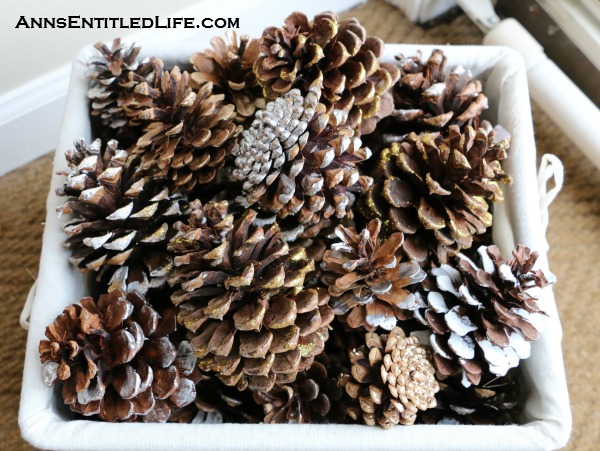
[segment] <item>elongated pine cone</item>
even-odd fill
[[[325,391],[328,380],[327,370],[322,363],[315,361],[308,369],[298,374],[296,380],[287,384],[277,384],[269,392],[257,391],[253,393],[255,401],[259,404],[263,405],[265,414],[264,423],[321,423],[326,422],[326,417],[331,407],[331,402]]]
[[[380,63],[378,59],[383,54],[384,42],[376,37],[368,36],[363,26],[354,18],[340,21],[336,14],[329,12],[316,15],[310,23],[305,14],[295,12],[286,19],[283,28],[271,27],[265,29],[260,40],[260,54],[254,67],[259,82],[263,84],[266,98],[272,100],[298,87],[306,95],[314,83],[322,89],[322,101],[330,112],[335,109],[348,112],[348,125],[356,127],[363,121],[378,115],[382,117],[391,112],[391,100],[382,102],[382,98],[399,77],[399,70],[394,64]]]
[[[379,425],[387,429],[399,424],[410,425],[414,424],[417,412],[426,410],[436,406],[435,394],[439,391],[439,386],[435,378],[428,351],[420,345],[416,337],[406,337],[401,327],[394,327],[387,336],[372,332],[365,334],[365,344],[349,351],[351,363],[351,374],[341,374],[339,382],[349,396],[356,401],[355,405],[348,408],[348,414],[355,420],[361,419],[369,426]]]
[[[399,250],[403,242],[403,233],[395,233],[384,239],[380,235],[381,222],[375,218],[360,232],[352,227],[337,226],[335,233],[341,241],[333,244],[324,254],[321,266],[324,272],[322,279],[332,297],[331,305],[336,315],[342,315],[349,326],[353,328],[365,327],[368,331],[381,327],[389,331],[395,327],[398,319],[405,320],[411,316],[410,311],[416,309],[419,305],[415,296],[404,288],[408,286],[421,282],[426,274],[415,261],[402,261],[403,255]]]
[[[460,65],[446,71],[446,57],[441,50],[435,49],[427,61],[422,62],[420,55],[410,57],[398,56],[401,74],[399,82],[392,89],[395,110],[391,115],[385,129],[398,134],[423,131],[436,131],[454,125],[462,127],[469,125],[476,129],[479,125],[479,116],[488,106],[487,98],[482,92],[482,83],[478,80],[473,80],[472,73]]]
[[[101,53],[99,58],[91,60],[89,64],[93,69],[87,74],[92,84],[87,96],[91,99],[91,116],[101,116],[103,124],[113,129],[118,129],[127,125],[133,125],[129,122],[138,114],[141,107],[140,100],[135,94],[135,87],[144,82],[151,85],[162,76],[163,64],[159,58],[152,58],[139,61],[138,56],[141,48],[134,44],[128,47],[122,44],[120,39],[115,39],[110,48],[100,41],[94,47]]]
[[[224,102],[224,94],[213,94],[213,83],[205,83],[196,93],[189,84],[189,74],[175,66],[170,72],[166,71],[156,89],[145,83],[136,86],[135,92],[152,100],[147,106],[140,111],[138,118],[144,126],[142,135],[137,142],[133,151],[143,156],[141,166],[145,172],[155,177],[167,176],[174,190],[189,194],[197,185],[206,184],[214,179],[218,170],[223,167],[226,158],[230,153],[236,143],[236,137],[241,131],[241,126],[237,126],[233,121],[236,114],[234,105]]]
[[[41,361],[44,365],[43,380],[49,387],[61,380],[63,401],[75,412],[88,416],[97,414],[103,421],[167,421],[171,412],[194,401],[196,395],[194,375],[196,366],[194,353],[180,352],[168,336],[176,330],[175,313],[171,310],[164,311],[162,316],[147,303],[145,298],[136,293],[124,293],[118,289],[109,294],[101,295],[96,303],[91,297],[82,298],[79,304],[69,305],[46,330],[47,339],[40,342],[39,349]]]
[[[175,269],[168,282],[177,289],[170,299],[179,309],[179,321],[190,331],[191,341],[203,370],[214,371],[225,384],[269,391],[276,383],[286,383],[295,379],[297,372],[309,367],[315,356],[322,352],[328,335],[328,325],[335,316],[328,305],[329,297],[323,288],[304,288],[305,277],[314,270],[314,262],[307,258],[304,249],[291,249],[281,236],[278,226],[274,224],[264,229],[253,224],[257,212],[248,209],[240,219],[235,221],[232,229],[227,231],[226,236],[205,245],[206,239],[189,239],[196,232],[200,238],[206,236],[205,225],[200,225],[197,231],[188,228],[184,237],[176,236],[169,248],[178,255],[174,259]]]
[[[438,376],[442,379],[461,371],[464,386],[479,385],[483,377],[506,376],[509,369],[517,366],[520,360],[530,356],[530,342],[538,340],[544,313],[539,304],[539,289],[550,284],[543,272],[534,268],[538,253],[519,245],[513,253],[513,259],[509,261],[504,259],[496,246],[481,246],[477,252],[477,261],[473,261],[462,254],[457,255],[455,262],[431,270],[423,295],[426,308],[415,313],[415,317],[433,330],[430,340],[434,350],[434,361]]]
[[[241,142],[232,150],[235,158],[234,180],[242,181],[245,195],[244,202],[250,205],[257,203],[263,209],[284,218],[290,215],[297,215],[299,223],[313,224],[330,217],[352,217],[352,207],[356,192],[362,192],[371,186],[373,179],[360,173],[359,164],[371,156],[369,148],[361,148],[361,142],[350,127],[344,125],[346,113],[336,110],[330,114],[325,113],[323,105],[319,103],[319,89],[314,85],[304,98],[296,88],[267,105],[266,109],[257,112],[251,128],[243,132]]]
[[[488,201],[503,202],[503,194],[499,183],[511,183],[511,178],[502,170],[501,161],[506,158],[509,139],[504,129],[492,130],[490,124],[484,121],[477,131],[468,125],[463,134],[457,126],[450,126],[447,139],[438,133],[418,135],[411,133],[402,143],[395,143],[379,155],[376,181],[361,201],[361,212],[368,218],[377,217],[382,219],[387,233],[398,231],[405,233],[403,250],[409,257],[423,263],[433,260],[443,263],[462,249],[470,249],[475,235],[484,234],[492,224],[492,215],[489,210]]]
[[[68,200],[56,210],[61,214],[73,215],[73,219],[65,225],[64,229],[69,237],[64,245],[72,252],[70,261],[80,271],[101,271],[101,275],[107,279],[113,278],[109,283],[115,287],[126,289],[129,283],[138,283],[139,288],[143,285],[162,286],[171,265],[171,258],[166,253],[166,245],[172,233],[171,225],[182,216],[186,208],[186,200],[179,195],[172,195],[164,185],[164,180],[143,177],[137,169],[139,158],[119,148],[118,141],[112,140],[103,145],[99,139],[88,145],[81,140],[75,142],[75,149],[66,152],[66,158],[71,171],[67,173],[63,187],[57,190],[58,196],[68,196]],[[124,267],[115,276],[114,271],[120,267]]]
[[[250,38],[246,35],[241,36],[238,43],[237,35],[233,30],[226,31],[227,43],[220,37],[214,37],[211,41],[212,48],[204,51],[195,53],[191,56],[190,60],[195,70],[190,76],[192,86],[198,88],[208,82],[212,83],[214,92],[224,94],[226,102],[235,105],[236,123],[242,123],[253,117],[255,110],[264,108],[266,103],[260,86],[253,71],[253,66],[259,55],[258,40]]]

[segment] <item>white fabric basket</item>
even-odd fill
[[[410,450],[545,450],[563,447],[571,432],[571,417],[561,347],[562,332],[551,288],[543,289],[544,307],[549,315],[542,338],[533,345],[531,358],[522,362],[522,376],[525,394],[522,425],[494,426],[419,425],[410,427],[396,427],[391,430],[355,425],[141,424],[113,424],[84,420],[69,420],[59,395],[43,384],[38,349],[46,327],[69,304],[76,302],[86,294],[86,279],[69,265],[67,252],[62,245],[65,237],[61,227],[66,219],[58,219],[55,210],[64,201],[55,195],[55,189],[61,185],[63,177],[55,174],[52,179],[47,205],[48,209],[39,274],[32,311],[27,347],[19,419],[22,436],[39,448],[62,450],[155,450],[178,449],[194,450],[239,449],[274,450],[310,449],[329,450],[405,449]],[[505,168],[514,178],[514,184],[506,189],[506,202],[495,209],[494,240],[507,256],[518,242],[540,251],[541,268],[547,267],[546,252],[547,246],[540,220],[536,174],[536,157],[525,68],[521,57],[510,49],[498,47],[462,46],[435,46],[445,51],[451,66],[460,64],[471,69],[475,76],[485,81],[485,92],[492,106],[484,113],[488,119],[501,124],[512,133],[512,144]],[[54,172],[66,169],[64,152],[72,147],[75,138],[91,139],[87,94],[88,83],[85,77],[87,63],[97,50],[90,46],[81,51],[74,62],[66,111],[54,164]],[[158,47],[143,46],[143,54],[163,57],[166,64],[186,62],[189,55],[206,45],[187,45]],[[387,45],[385,59],[390,61],[399,53],[412,56],[419,48],[426,58],[434,47],[423,45]]]

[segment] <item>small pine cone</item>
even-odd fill
[[[297,378],[292,383],[276,385],[269,392],[257,391],[253,393],[255,401],[264,406],[264,423],[324,423],[331,407],[331,402],[324,390],[328,377],[327,370],[325,366],[316,360],[309,368],[302,372],[298,373]]]
[[[236,123],[243,123],[253,117],[256,109],[263,109],[266,103],[260,86],[253,71],[253,65],[258,57],[258,40],[249,38],[246,34],[240,37],[239,43],[235,31],[230,30],[226,32],[228,44],[220,37],[214,37],[211,41],[212,48],[192,55],[190,60],[196,72],[191,73],[190,77],[192,86],[197,89],[208,82],[212,83],[214,92],[224,94],[227,102],[235,105]]]
[[[541,320],[544,314],[539,305],[538,290],[550,284],[542,271],[533,269],[539,254],[519,245],[511,261],[504,260],[496,246],[480,246],[476,263],[460,253],[453,264],[446,264],[431,270],[423,293],[424,311],[415,311],[415,317],[433,330],[430,340],[434,350],[434,362],[439,378],[443,379],[462,370],[462,383],[466,386],[479,385],[484,377],[505,376],[510,369],[518,366],[520,360],[530,356],[530,342],[537,340],[540,334]]]
[[[354,128],[360,125],[361,121],[369,119],[378,114],[382,115],[381,98],[399,78],[399,70],[395,65],[379,62],[378,58],[383,54],[384,42],[376,37],[368,36],[363,26],[354,17],[340,21],[336,14],[328,12],[317,15],[310,23],[305,15],[299,12],[295,12],[286,19],[283,28],[271,27],[265,29],[260,40],[260,54],[254,67],[259,82],[263,85],[267,99],[272,100],[295,88],[300,88],[305,95],[313,84],[317,84],[323,91],[322,101],[330,112],[335,109],[348,112],[348,124]]]
[[[345,114],[337,110],[330,114],[325,113],[322,104],[318,103],[319,89],[315,85],[304,98],[296,88],[268,104],[265,110],[258,111],[251,128],[243,132],[241,141],[233,150],[235,165],[232,175],[235,180],[243,182],[243,189],[246,195],[245,202],[250,205],[257,203],[265,210],[283,218],[296,214],[301,224],[316,224],[324,218],[337,217],[352,217],[352,207],[355,197],[353,192],[362,192],[371,186],[372,178],[361,174],[357,165],[371,156],[369,148],[361,148],[361,142],[350,127],[343,125]]]
[[[398,252],[403,242],[403,233],[394,233],[386,239],[379,238],[381,222],[376,219],[369,222],[366,228],[359,232],[353,227],[338,226],[335,232],[341,242],[332,244],[324,254],[321,266],[324,272],[322,279],[332,297],[331,305],[336,315],[344,315],[344,319],[351,328],[364,327],[368,330],[375,330],[378,326],[389,331],[395,327],[398,319],[404,320],[410,317],[410,311],[418,308],[417,298],[404,287],[421,282],[425,277],[425,273],[415,261],[402,261],[402,254]]]
[[[388,128],[396,134],[401,134],[413,131],[436,131],[447,128],[452,125],[456,125],[462,128],[469,125],[475,128],[479,127],[479,116],[488,105],[487,97],[482,93],[482,85],[480,81],[472,79],[472,73],[460,65],[447,72],[445,68],[447,59],[441,50],[436,49],[424,64],[419,55],[407,58],[402,55],[398,56],[401,75],[400,79],[391,91],[393,95],[395,109],[391,116]]]
[[[64,245],[72,252],[70,260],[80,272],[97,271],[111,264],[113,269],[104,269],[102,277],[110,278],[117,266],[140,262],[145,279],[151,280],[156,277],[164,279],[164,273],[170,265],[169,258],[164,254],[168,240],[172,234],[170,227],[177,219],[181,218],[186,207],[184,199],[180,196],[170,194],[162,180],[143,177],[137,169],[138,158],[119,148],[118,141],[112,140],[103,146],[99,139],[88,145],[81,141],[75,141],[75,149],[68,151],[65,156],[72,172],[66,173],[65,185],[57,190],[57,195],[70,197],[58,210],[59,214],[73,215],[74,219],[65,225],[64,229],[69,237]]]
[[[91,116],[101,116],[102,123],[113,129],[119,129],[129,124],[131,118],[138,114],[140,106],[134,93],[135,87],[141,83],[145,82],[151,85],[162,76],[163,65],[161,60],[154,58],[141,61],[137,58],[141,48],[134,44],[126,48],[117,37],[110,48],[100,41],[94,46],[100,53],[100,58],[90,61],[89,65],[94,67],[87,76],[91,81],[91,87],[87,94],[91,101]]]
[[[169,249],[177,254],[174,260],[175,269],[168,282],[177,289],[170,299],[179,309],[179,320],[190,332],[191,342],[199,358],[199,366],[206,371],[215,371],[220,379],[228,385],[235,385],[240,389],[250,388],[268,391],[277,383],[286,383],[295,379],[297,372],[311,365],[314,357],[321,352],[328,337],[328,326],[334,315],[328,304],[329,297],[323,288],[304,288],[305,277],[314,270],[314,262],[308,259],[303,249],[291,250],[282,238],[277,223],[264,229],[253,224],[257,213],[249,209],[221,239],[205,247],[201,239],[175,239]],[[190,238],[195,231],[191,228],[185,235]],[[205,230],[198,230],[198,236],[206,236]]]
[[[479,425],[505,425],[517,423],[520,406],[519,400],[523,399],[521,387],[516,379],[511,376],[500,378],[496,377],[481,387],[464,388],[458,379],[451,378],[440,384],[440,391],[436,394],[437,406],[424,412],[419,412],[417,422],[427,424],[456,424]]]
[[[349,352],[351,363],[351,375],[347,374],[340,376],[339,382],[351,398],[359,402],[348,408],[348,415],[356,421],[362,416],[364,423],[370,426],[379,425],[387,429],[399,424],[410,425],[414,424],[417,412],[436,407],[435,395],[439,389],[430,360],[429,352],[420,345],[416,337],[406,337],[401,327],[396,327],[387,335],[379,335],[373,332],[367,333],[365,337],[366,344]]]
[[[209,183],[214,179],[218,170],[223,167],[225,160],[235,145],[237,136],[241,131],[241,127],[233,123],[236,114],[234,104],[224,103],[224,94],[213,94],[213,83],[205,83],[196,93],[189,84],[189,76],[187,72],[182,73],[176,65],[170,72],[166,71],[156,89],[143,82],[135,88],[136,93],[151,99],[150,103],[139,112],[138,119],[144,126],[143,130],[144,134],[140,137],[133,151],[143,155],[141,166],[145,172],[155,177],[168,177],[174,190],[189,194],[197,185]]]
[[[491,125],[484,121],[477,131],[468,125],[463,134],[457,126],[451,126],[446,139],[437,133],[420,135],[412,133],[401,143],[395,143],[378,156],[378,167],[374,185],[360,201],[360,210],[366,218],[382,218],[387,233],[398,231],[405,233],[404,252],[411,258],[424,264],[433,259],[445,264],[449,256],[472,246],[474,236],[484,234],[493,221],[487,201],[502,202],[504,197],[498,182],[511,183],[511,178],[502,170],[501,163],[506,157],[510,139],[504,129],[491,130]]]
[[[140,419],[144,421],[166,421],[172,411],[194,401],[196,395],[194,379],[189,379],[197,366],[193,353],[179,352],[169,335],[176,331],[176,318],[173,309],[166,311],[161,315],[149,305],[141,295],[116,290],[109,294],[101,295],[97,303],[90,297],[81,299],[80,304],[68,306],[45,331],[47,339],[40,342],[39,349],[41,360],[44,365],[43,380],[49,387],[62,380],[62,396],[73,411],[88,416],[98,414],[101,420],[112,422]]]

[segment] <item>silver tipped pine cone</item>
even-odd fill
[[[170,225],[183,216],[187,203],[183,197],[171,194],[162,180],[145,177],[139,170],[139,158],[119,148],[118,141],[112,140],[104,144],[99,139],[88,145],[81,141],[75,142],[75,148],[66,153],[66,158],[71,171],[62,173],[67,177],[62,187],[57,190],[58,196],[67,196],[68,200],[56,210],[61,214],[71,215],[72,219],[63,227],[68,236],[64,246],[71,251],[70,261],[80,272],[101,271],[102,276],[107,280],[113,277],[111,284],[125,289],[132,280],[130,276],[142,286],[160,286],[165,282],[172,258],[166,255],[166,245],[172,233]],[[129,265],[134,265],[135,269],[129,270]],[[119,267],[124,268],[114,274]]]
[[[430,271],[430,277],[422,293],[425,308],[416,312],[416,318],[434,331],[430,340],[434,350],[434,362],[439,377],[444,378],[457,373],[461,374],[463,386],[479,385],[482,379],[491,376],[505,376],[510,369],[518,366],[520,360],[528,358],[531,350],[530,343],[539,338],[544,312],[539,303],[539,290],[550,283],[542,271],[534,268],[539,254],[519,245],[513,253],[513,260],[505,260],[496,246],[480,246],[475,261],[460,253],[456,258],[455,263],[443,265]]]
[[[398,320],[404,320],[412,316],[411,311],[419,307],[416,297],[405,288],[418,283],[425,279],[425,273],[415,261],[406,261],[399,250],[403,242],[403,233],[395,233],[383,240],[380,235],[381,222],[376,219],[369,222],[361,232],[351,227],[337,226],[335,233],[341,241],[333,244],[324,254],[321,266],[324,272],[321,279],[332,297],[331,305],[337,315],[342,315],[345,322],[352,328],[364,327],[368,330],[374,330],[378,327],[389,330],[395,327]]]
[[[166,422],[173,412],[193,402],[196,395],[195,385],[197,381],[196,359],[193,353],[186,352],[186,345],[177,347],[168,336],[176,330],[175,313],[168,310],[161,315],[140,295],[116,290],[109,294],[101,295],[97,302],[90,297],[81,299],[80,304],[68,306],[45,331],[47,339],[40,342],[39,348],[41,360],[45,365],[43,372],[44,382],[50,386],[62,381],[62,395],[66,404],[75,412],[88,416],[97,415],[104,421],[139,421]]]
[[[361,174],[359,164],[371,156],[369,148],[361,148],[361,142],[350,127],[344,125],[346,114],[338,109],[328,114],[319,102],[320,92],[319,87],[313,86],[304,98],[298,90],[294,89],[267,105],[266,109],[257,112],[251,128],[243,132],[241,141],[232,151],[235,158],[234,180],[243,182],[244,200],[249,206],[257,203],[264,210],[275,213],[282,219],[294,214],[302,224],[313,224],[330,217],[351,218],[356,193],[362,192],[371,186],[372,178]]]

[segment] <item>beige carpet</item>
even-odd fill
[[[548,237],[551,247],[550,258],[552,269],[559,279],[555,292],[564,328],[564,349],[574,420],[574,430],[567,450],[594,450],[600,447],[600,387],[596,379],[600,374],[600,368],[591,364],[600,361],[600,350],[595,330],[600,321],[600,287],[597,265],[600,260],[600,171],[594,168],[545,115],[536,109],[534,115],[537,144],[540,153],[553,153],[564,161],[566,172],[566,181],[563,191],[551,208],[551,219]],[[45,210],[45,201],[51,170],[51,156],[46,156],[0,179],[0,303],[2,307],[0,319],[0,360],[2,367],[0,374],[0,450],[20,450],[31,449],[20,437],[16,420],[17,416],[26,333],[19,327],[18,317],[27,292],[37,271]],[[457,44],[479,44],[482,38],[478,30],[462,15],[455,18],[451,23],[424,30],[411,24],[395,9],[381,0],[372,0],[350,14],[360,19],[371,34],[375,34],[390,42]]]

